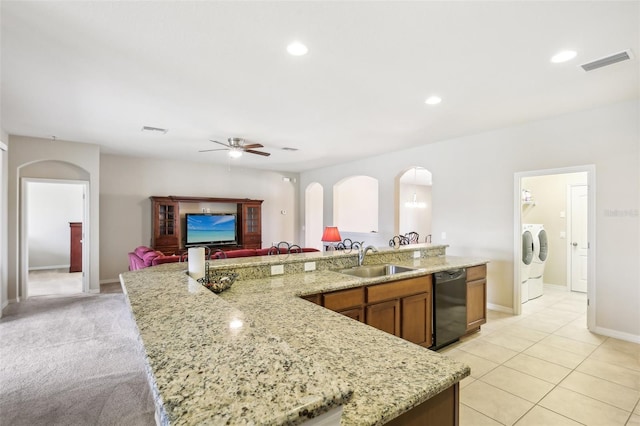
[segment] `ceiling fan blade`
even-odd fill
[[[199,152],[205,152],[220,151],[229,150],[229,148],[221,148],[219,149],[214,149],[202,150],[197,151]]]
[[[241,146],[246,150],[247,149],[261,148],[265,147],[263,145],[258,143],[253,143],[255,144],[249,144]]]
[[[259,155],[264,156],[269,156],[272,154],[265,152],[252,150],[250,149],[246,149],[245,152]]]
[[[229,145],[230,144],[221,142],[214,140],[209,140],[212,142],[222,145],[226,147],[229,147]]]

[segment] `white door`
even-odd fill
[[[586,185],[571,186],[571,226],[570,233],[571,253],[570,264],[571,278],[570,283],[572,291],[583,292],[587,292],[588,251],[589,245],[587,234],[588,189]]]

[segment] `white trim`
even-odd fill
[[[596,174],[595,165],[584,165],[552,169],[546,169],[514,173],[514,213],[513,228],[514,232],[513,259],[513,311],[515,315],[521,315],[522,305],[520,297],[521,290],[520,280],[520,260],[522,256],[521,239],[522,220],[521,201],[522,179],[528,177],[586,172],[588,189],[588,211],[587,215],[588,227],[588,238],[590,246],[588,254],[588,260],[587,293],[589,302],[587,310],[587,328],[593,332],[596,326],[596,286],[595,279],[596,229]]]
[[[111,284],[120,283],[120,279],[118,278],[114,278],[110,279],[105,279],[99,280],[99,283],[100,285],[105,284]]]
[[[513,308],[508,307],[501,305],[489,303],[487,303],[487,309],[490,310],[506,313],[510,314],[514,314],[514,312]]]
[[[21,297],[25,300],[28,298],[28,272],[29,268],[28,255],[28,227],[27,214],[28,210],[27,199],[27,193],[28,183],[46,183],[69,184],[83,185],[83,217],[82,260],[83,264],[82,291],[89,294],[91,273],[90,252],[90,181],[86,180],[56,179],[38,178],[22,177],[20,180],[20,192],[19,197],[20,201],[19,260],[19,293],[16,301],[20,301]],[[99,293],[99,289],[90,292]]]
[[[86,291],[87,293],[94,294],[98,294],[100,293],[100,289],[88,289],[90,290]]]
[[[640,344],[640,335],[636,335],[629,333],[619,331],[601,327],[596,327],[591,331],[597,334],[631,342],[633,343]]]
[[[5,152],[8,151],[8,147],[4,142],[0,141],[0,150],[5,151]]]

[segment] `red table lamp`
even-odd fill
[[[333,227],[327,226],[324,230],[321,241],[329,243],[334,243],[342,241],[339,231],[337,227]],[[330,250],[335,250],[335,244],[330,244]]]

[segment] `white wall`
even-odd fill
[[[262,246],[269,247],[272,242],[287,241],[300,244],[298,208],[298,174],[245,169],[232,165],[230,170],[225,166],[216,166],[203,163],[194,163],[129,157],[103,154],[100,159],[101,175],[100,199],[101,203],[100,245],[101,249],[101,282],[117,281],[120,273],[128,270],[128,253],[140,245],[149,245],[151,237],[151,207],[150,196],[166,196],[170,195],[262,199]],[[284,176],[296,178],[283,181]]]
[[[0,129],[0,317],[2,316],[1,311],[8,303],[8,257],[7,253],[8,249],[8,231],[7,227],[8,209],[8,141],[8,136],[5,131]]]
[[[333,204],[334,208],[333,221],[329,222],[325,221],[325,226],[336,226],[340,231],[351,232],[378,232],[378,214],[377,207],[379,202],[378,197],[378,183],[376,179],[368,176],[351,176],[335,184],[333,188],[334,200]]]
[[[99,147],[95,145],[58,140],[54,142],[44,139],[10,135],[10,153],[8,163],[8,227],[9,231],[8,240],[8,299],[14,300],[21,296],[18,290],[23,277],[19,254],[20,246],[19,242],[20,204],[21,199],[20,179],[25,177],[30,178],[80,180],[89,181],[89,232],[90,236],[89,247],[89,267],[84,266],[84,272],[89,275],[89,290],[94,293],[99,291],[100,248],[99,243],[99,196],[100,180]]]
[[[78,184],[71,184],[44,182],[29,182],[27,193],[27,215],[29,270],[68,267],[70,260],[70,229],[69,222],[83,222],[83,186]]]
[[[301,173],[301,188],[314,181],[328,188],[348,175],[366,175],[378,178],[380,186],[380,232],[392,234],[394,219],[394,177],[418,162],[432,172],[433,242],[449,244],[448,254],[482,256],[491,260],[488,269],[488,303],[513,308],[513,274],[514,210],[513,181],[516,172],[593,164],[596,169],[596,289],[597,295],[596,326],[640,338],[640,271],[637,265],[640,254],[640,218],[638,214],[640,203],[640,158],[639,101],[635,100],[596,109],[559,116],[514,127],[454,139],[340,165]],[[325,223],[331,223],[333,205],[331,191],[325,191]],[[623,216],[611,215],[612,210],[628,212]],[[447,240],[441,240],[441,232],[446,232]]]

